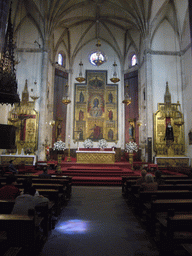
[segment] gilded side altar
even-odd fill
[[[190,164],[190,158],[184,156],[185,151],[184,128],[183,114],[180,109],[180,102],[175,103],[171,103],[171,95],[169,91],[168,83],[166,83],[166,90],[164,98],[164,103],[158,103],[158,109],[154,115],[154,150],[156,153],[155,161],[159,166],[163,167],[172,166],[170,167],[189,166]]]
[[[39,114],[35,109],[35,100],[33,101],[29,101],[29,95],[27,83],[27,79],[22,94],[22,100],[19,104],[15,104],[15,106],[9,113],[8,124],[12,124],[13,125],[17,128],[16,131],[16,141],[15,143],[17,147],[17,154],[21,154],[22,149],[23,149],[25,154],[34,154],[37,149],[38,137],[38,130]]]
[[[77,157],[77,163],[92,164],[114,164],[115,162],[115,151],[76,151]]]

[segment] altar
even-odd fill
[[[80,149],[76,151],[77,159],[77,163],[90,164],[114,164],[115,162],[115,151],[111,149],[107,149],[101,150],[99,148],[97,149]]]
[[[191,163],[190,158],[188,157],[183,156],[173,157],[174,156],[170,157],[166,157],[160,156],[162,157],[155,157],[155,164],[157,164],[159,168],[160,167],[170,167],[168,166],[173,167],[190,167]]]
[[[13,160],[13,164],[16,165],[22,164],[22,163],[26,165],[35,165],[36,163],[36,155],[0,155],[0,162],[1,164],[5,164],[8,165],[10,160]]]

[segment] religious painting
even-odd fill
[[[109,142],[118,141],[118,85],[111,84],[107,84],[107,71],[87,71],[86,74],[87,79],[85,84],[75,84],[75,90],[74,121],[74,139],[79,141],[83,141],[88,138],[94,140],[92,141],[97,141],[101,139],[105,139]]]
[[[129,123],[129,139],[131,140],[135,140],[135,119],[128,119]]]

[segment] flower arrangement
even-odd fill
[[[127,143],[126,144],[125,150],[129,153],[133,153],[134,151],[137,152],[138,150],[138,145],[134,142],[129,141],[131,142]]]
[[[93,141],[89,139],[86,139],[83,144],[85,148],[93,148]]]
[[[98,147],[103,149],[104,148],[108,147],[107,146],[107,141],[104,139],[102,139],[98,141]]]
[[[60,140],[56,142],[55,141],[53,148],[53,150],[57,150],[62,151],[63,150],[64,152],[65,148],[65,143]]]

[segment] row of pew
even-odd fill
[[[33,185],[39,193],[39,194],[49,198],[49,203],[40,205],[36,207],[35,211],[29,211],[28,216],[12,214],[11,213],[14,206],[15,200],[0,200],[0,249],[4,256],[17,255],[24,251],[28,255],[36,255],[40,248],[42,244],[46,239],[50,230],[53,228],[54,222],[60,214],[61,210],[66,204],[70,198],[72,191],[72,178],[67,176],[53,176],[49,179],[42,179],[37,176],[33,175],[29,176],[18,174],[17,177],[17,182],[16,186],[23,192],[23,182],[26,177],[31,177]],[[6,182],[6,175],[0,178],[1,185],[4,185]]]
[[[126,198],[129,205],[133,207],[134,211],[145,224],[146,228],[150,233],[151,236],[158,245],[160,253],[159,255],[164,255],[168,254],[173,255],[179,248],[186,251],[190,255],[192,255],[192,184],[192,180],[185,175],[162,175],[164,185],[159,185],[157,191],[140,191],[140,186],[136,186],[136,180],[141,177],[139,176],[122,177],[122,195]]]

